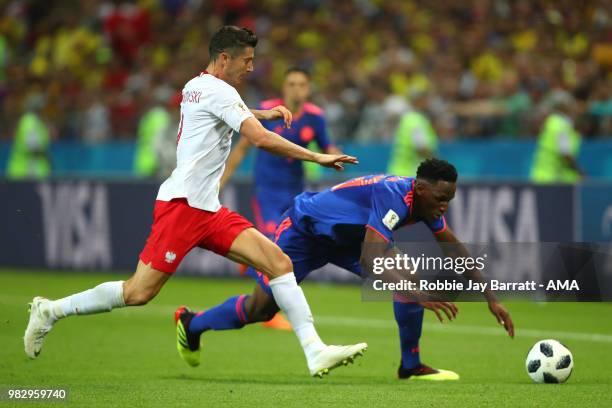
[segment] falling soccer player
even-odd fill
[[[427,159],[419,167],[415,178],[386,175],[366,176],[350,180],[318,193],[306,192],[296,197],[276,231],[276,242],[292,260],[297,281],[301,282],[312,271],[330,262],[359,276],[372,265],[372,258],[386,256],[385,248],[393,244],[393,231],[403,226],[421,222],[425,223],[434,235],[438,243],[453,243],[468,257],[467,251],[447,225],[444,215],[455,193],[457,176],[455,167],[443,160]],[[268,279],[263,273],[257,273],[257,284],[252,295],[242,295],[231,298],[222,304],[200,313],[195,313],[185,307],[179,309],[188,329],[188,337],[199,343],[201,334],[209,330],[237,329],[249,324],[268,320],[279,308],[273,297]],[[451,371],[431,368],[420,361],[419,340],[421,336],[424,307],[434,311],[441,322],[444,314],[451,320],[455,318],[458,310],[452,302],[424,301],[418,303],[412,302],[401,296],[395,296],[393,306],[400,337],[401,360],[397,375],[401,379],[437,380],[457,380],[459,375]],[[514,336],[513,322],[508,312],[489,290],[484,293],[491,312],[510,335]],[[473,270],[463,273],[466,278],[479,277],[480,271]]]
[[[344,163],[358,163],[353,156],[313,153],[264,128],[259,121],[281,118],[288,127],[293,116],[284,106],[266,110],[249,110],[235,89],[253,69],[254,50],[258,38],[248,29],[225,25],[214,34],[209,45],[210,61],[207,69],[188,82],[182,91],[181,114],[177,140],[177,167],[160,187],[154,209],[152,228],[133,276],[128,280],[103,283],[93,288],[55,301],[36,296],[31,303],[30,318],[24,337],[25,352],[32,359],[39,355],[45,337],[58,320],[73,315],[99,313],[126,306],[144,305],[154,297],[176,270],[185,255],[195,247],[208,249],[237,262],[249,265],[268,276],[271,290],[277,304],[286,314],[303,348],[311,376],[319,376],[361,354],[367,346],[364,342],[350,346],[330,346],[322,342],[315,329],[310,309],[301,289],[297,284],[290,259],[280,248],[255,229],[246,219],[222,206],[218,199],[219,184],[230,149],[232,132],[239,132],[254,145],[272,153],[299,160],[304,160],[341,170]],[[199,364],[200,347],[187,338],[183,319],[177,319],[177,347],[182,358],[194,367]],[[239,300],[235,308],[241,308]]]

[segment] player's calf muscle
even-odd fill
[[[136,272],[131,278],[124,282],[123,291],[124,301],[126,305],[130,306],[145,305],[157,295],[169,277],[170,276],[151,267],[151,264],[146,265],[140,260]]]
[[[259,301],[255,299],[252,295],[246,302],[245,307],[247,322],[249,323],[264,322],[272,319],[279,309],[275,302],[271,298],[265,301]]]
[[[256,310],[251,312],[247,310],[247,323],[253,323],[266,322],[273,318],[278,311],[278,308],[274,311],[266,310]]]
[[[137,306],[146,304],[155,297],[158,291],[147,288],[141,288],[134,284],[130,285],[128,280],[124,285],[124,301],[126,305],[131,306]]]

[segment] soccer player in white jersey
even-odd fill
[[[213,251],[237,262],[249,265],[268,276],[274,299],[287,316],[303,348],[311,376],[320,376],[362,354],[367,346],[364,342],[350,346],[329,346],[322,342],[315,329],[310,309],[301,289],[297,284],[289,257],[240,215],[222,206],[218,198],[219,184],[230,149],[232,131],[240,132],[251,144],[270,152],[295,159],[315,162],[323,166],[341,170],[344,163],[358,163],[352,156],[320,154],[309,151],[264,128],[258,120],[282,118],[288,127],[291,123],[291,112],[281,105],[270,110],[248,110],[235,88],[253,68],[253,60],[257,37],[248,29],[225,25],[213,35],[209,45],[210,61],[207,69],[184,86],[177,142],[177,167],[160,188],[155,205],[151,231],[133,276],[128,280],[103,283],[91,289],[57,300],[35,297],[31,303],[30,318],[24,337],[25,352],[32,359],[39,355],[45,337],[56,321],[71,315],[99,313],[126,306],[144,305],[152,299],[175,271],[185,255],[196,246]],[[185,325],[189,323],[177,313],[177,346],[180,356],[193,366],[199,365],[200,342],[186,334]]]

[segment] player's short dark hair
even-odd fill
[[[444,160],[434,158],[430,158],[422,162],[417,169],[417,179],[423,179],[432,182],[445,181],[455,183],[458,177],[456,169],[453,165]]]
[[[210,59],[214,62],[222,52],[227,52],[233,56],[237,55],[239,51],[247,47],[256,47],[258,40],[257,36],[250,30],[246,28],[242,28],[235,26],[228,25],[220,28],[212,37],[209,44],[209,49]]]
[[[309,80],[311,77],[310,72],[306,69],[298,66],[292,66],[285,71],[285,77],[292,73],[300,73],[304,74]]]

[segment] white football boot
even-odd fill
[[[52,329],[53,325],[56,321],[51,312],[49,305],[50,301],[48,299],[41,297],[35,297],[29,305],[30,318],[24,336],[24,347],[26,355],[30,358],[33,359],[37,358],[41,351],[44,339],[47,333]]]
[[[359,343],[355,345],[345,346],[328,345],[324,348],[308,361],[308,365],[311,376],[321,378],[333,369],[342,365],[347,365],[353,362],[357,356],[363,356],[363,354],[367,349],[367,343]]]

